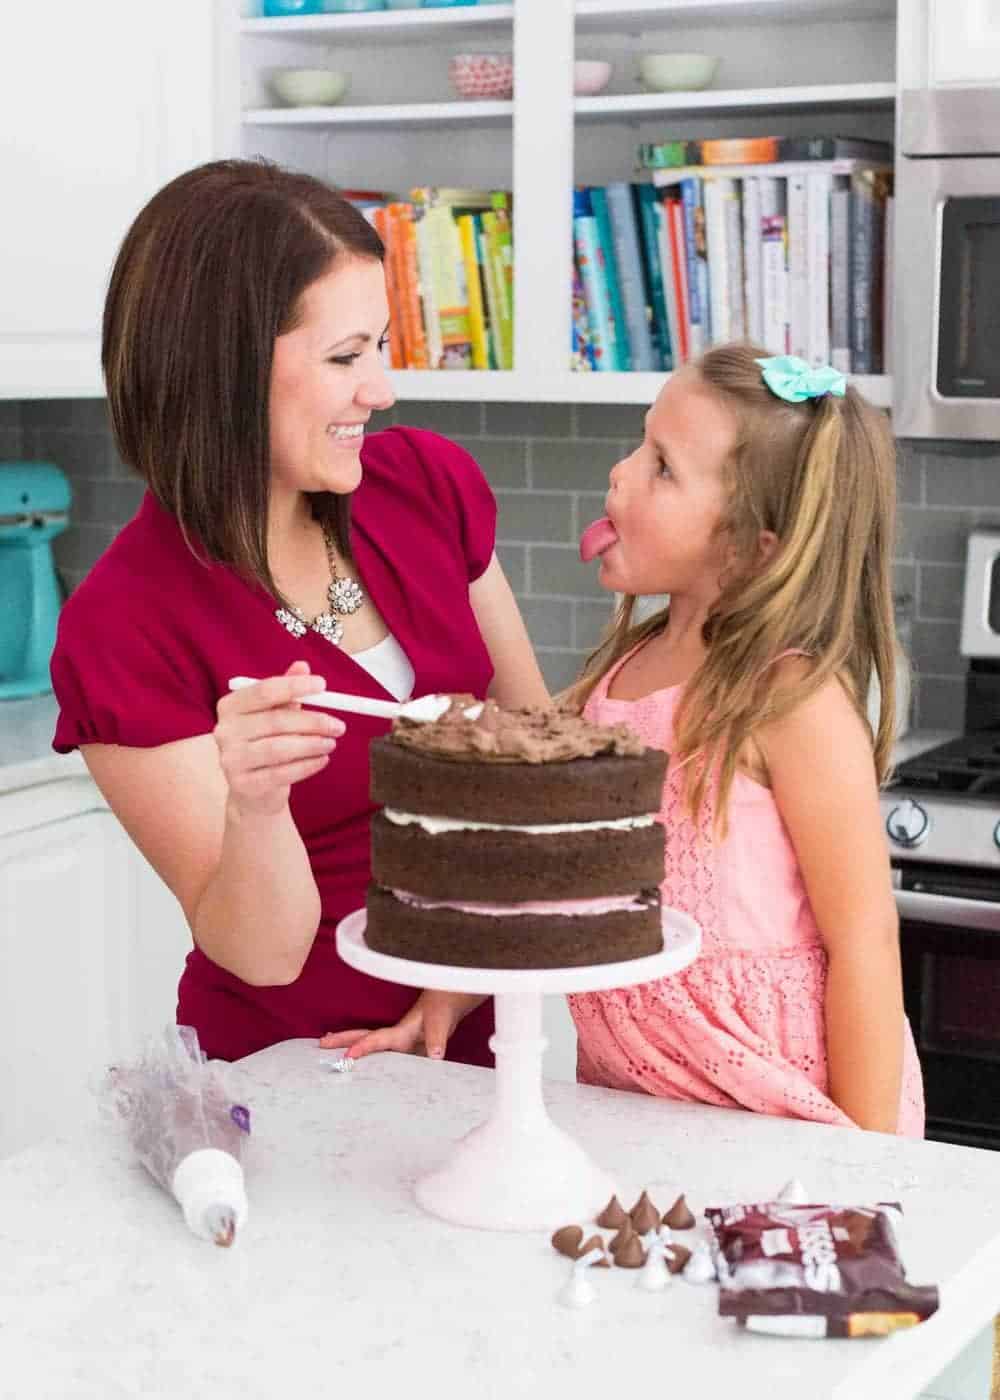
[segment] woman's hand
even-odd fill
[[[424,990],[414,1004],[396,1025],[375,1030],[347,1030],[324,1035],[319,1042],[319,1047],[325,1049],[348,1047],[348,1054],[353,1060],[378,1051],[394,1051],[408,1053],[424,1053],[431,1058],[442,1059],[451,1034],[462,1019],[486,1000],[484,996]]]
[[[214,732],[221,767],[228,785],[229,801],[241,813],[272,816],[286,807],[291,785],[316,774],[326,765],[340,735],[346,731],[342,721],[322,711],[302,708],[301,700],[326,688],[324,679],[311,673],[307,662],[295,661],[283,676],[272,677],[224,696],[217,704],[217,722]]]

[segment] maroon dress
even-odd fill
[[[62,609],[51,670],[60,710],[53,747],[61,753],[91,742],[151,748],[211,731],[230,676],[283,674],[296,659],[305,659],[332,689],[391,700],[381,684],[346,653],[311,631],[297,640],[276,620],[274,599],[224,565],[203,563],[188,549],[174,517],[147,494],[135,518],[125,527]],[[361,453],[365,474],[352,499],[351,545],[361,583],[414,666],[414,694],[463,690],[484,697],[493,669],[469,602],[469,584],[483,573],[493,555],[496,511],[493,496],[474,460],[460,447],[431,432],[395,427],[368,437]],[[188,956],[179,987],[177,1021],[194,1026],[208,1056],[232,1060],[287,1038],[320,1036],[327,1031],[394,1024],[413,1003],[416,991],[353,971],[337,956],[334,933],[338,920],[363,905],[369,877],[369,742],[389,728],[385,720],[345,714],[347,728],[324,771],[292,787],[290,809],[307,850],[322,902],[321,924],[301,975],[290,986],[252,987],[217,965],[196,947]],[[490,1001],[461,1022],[448,1045],[448,1059],[492,1065],[487,1042],[494,1025]]]

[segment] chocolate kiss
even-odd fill
[[[617,1256],[618,1251],[628,1242],[633,1238],[638,1238],[630,1220],[627,1216],[625,1221],[620,1229],[611,1241],[608,1247],[613,1255]]]
[[[663,1217],[662,1223],[672,1229],[682,1230],[692,1228],[695,1224],[695,1218],[687,1205],[684,1194],[681,1194]]]
[[[630,1212],[631,1221],[638,1234],[645,1234],[648,1230],[657,1228],[660,1222],[658,1210],[653,1204],[644,1190],[642,1194]]]
[[[646,1256],[640,1239],[634,1232],[622,1245],[614,1256],[616,1265],[620,1267],[631,1268],[639,1268],[644,1264]]]
[[[551,1238],[552,1245],[559,1252],[573,1259],[578,1258],[581,1251],[579,1247],[583,1238],[583,1229],[577,1225],[567,1225],[556,1230]]]
[[[603,1228],[619,1230],[625,1222],[629,1218],[618,1200],[614,1194],[608,1204],[596,1219],[595,1223]]]
[[[670,1244],[665,1247],[665,1258],[669,1272],[675,1274],[682,1272],[690,1257],[691,1253],[686,1247],[676,1244]]]
[[[580,1246],[578,1257],[583,1257],[593,1249],[602,1249],[602,1258],[597,1261],[591,1266],[597,1268],[610,1268],[610,1262],[605,1251],[605,1247],[603,1239],[600,1235],[595,1234]]]

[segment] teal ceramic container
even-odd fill
[[[56,465],[43,462],[12,461],[0,464],[0,683],[0,699],[20,698],[50,692],[49,662],[54,644],[61,593],[52,558],[51,540],[67,528],[71,493],[68,480]]]

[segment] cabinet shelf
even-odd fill
[[[344,36],[350,36],[358,40],[410,42],[422,39],[433,40],[446,31],[468,32],[510,29],[513,21],[513,3],[488,3],[470,7],[445,8],[434,10],[390,11],[247,19],[240,24],[240,33],[246,36],[314,41],[329,44]]]
[[[834,7],[826,0],[576,0],[575,16],[578,31],[620,30],[624,25],[636,30],[671,27],[684,23],[700,25],[711,22],[737,23],[752,20],[777,22],[846,21],[874,18],[891,19],[896,14],[896,0],[842,0]]]
[[[400,401],[447,401],[542,402],[649,405],[668,376],[663,373],[577,373],[570,370],[521,374],[516,371],[431,371],[397,370],[390,373],[392,386]],[[890,376],[850,376],[850,382],[876,406],[887,409],[891,405],[892,387]]]
[[[759,89],[690,91],[677,93],[631,94],[577,98],[574,103],[575,118],[582,121],[635,121],[661,114],[710,113],[720,115],[739,113],[800,113],[818,110],[892,110],[897,90],[893,83],[857,83]]]
[[[243,111],[242,125],[291,128],[326,127],[376,128],[391,125],[397,128],[492,126],[511,124],[513,113],[513,101],[458,101],[340,107],[258,108]]]

